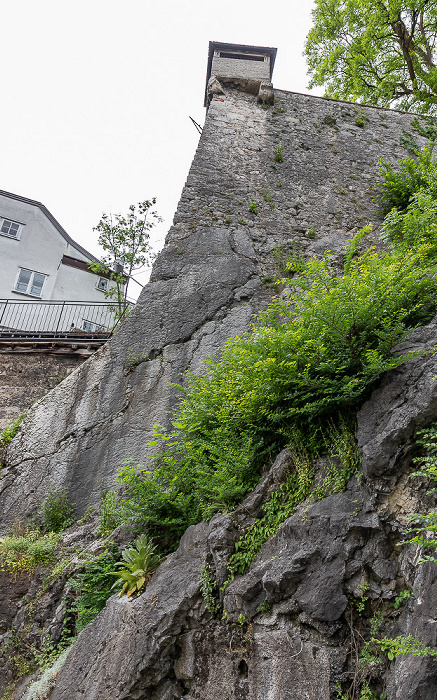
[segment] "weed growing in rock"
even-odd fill
[[[274,209],[273,195],[266,190],[265,189],[262,193],[264,201],[268,203],[271,209]]]
[[[76,511],[75,507],[70,501],[67,489],[63,488],[58,489],[51,488],[46,499],[43,502],[41,508],[41,522],[43,529],[47,532],[59,532],[64,530],[75,522],[76,516]]]
[[[298,250],[295,243],[291,241],[287,241],[273,249],[272,254],[276,264],[276,282],[282,281],[286,284],[288,280],[283,280],[283,278],[288,278],[293,276],[297,273],[301,273],[305,271],[306,264],[303,255]]]
[[[227,569],[230,579],[233,579],[236,573],[243,573],[255,558],[263,543],[275,534],[280,526],[294,511],[297,505],[308,498],[319,500],[329,495],[344,490],[348,481],[358,466],[359,458],[354,435],[355,431],[342,420],[338,429],[332,425],[324,443],[329,445],[329,456],[323,480],[319,484],[314,485],[314,460],[301,441],[295,441],[293,448],[294,469],[287,479],[272,495],[269,500],[263,507],[264,515],[248,528],[235,545],[234,552],[229,559]]]
[[[26,412],[23,412],[14,420],[9,423],[0,433],[0,447],[4,447],[11,442],[18,432],[19,427],[26,416]]]
[[[437,650],[426,645],[418,639],[413,637],[412,635],[402,635],[395,638],[390,638],[384,637],[381,639],[372,638],[372,642],[378,646],[383,654],[385,654],[390,661],[394,660],[397,656],[412,655],[418,657],[423,657],[427,656],[437,658]]]
[[[432,512],[424,514],[415,514],[410,517],[411,526],[406,530],[406,534],[411,536],[398,544],[413,544],[420,547],[422,551],[422,556],[419,562],[430,561],[437,563],[437,557],[435,553],[437,550],[437,540],[436,536],[437,528],[437,514]],[[433,482],[437,482],[437,424],[435,423],[427,429],[418,432],[418,437],[417,444],[421,446],[425,454],[413,460],[419,467],[411,476],[422,480],[428,483]],[[436,488],[434,487],[428,490],[428,493],[436,493]]]
[[[271,613],[272,611],[272,607],[270,603],[269,604],[267,600],[263,600],[257,609],[257,613],[261,614],[262,615],[267,615]]]
[[[250,201],[249,204],[249,212],[256,214],[258,209],[258,205],[256,202],[252,201]]]
[[[220,606],[216,598],[217,589],[217,585],[213,577],[210,565],[206,561],[201,571],[201,594],[204,600],[206,609],[211,613],[215,615],[219,612]]]
[[[130,373],[140,364],[149,360],[148,356],[136,354],[132,349],[129,349],[125,361],[125,367]]]
[[[414,597],[414,595],[411,591],[407,589],[400,592],[398,596],[396,597],[394,602],[393,605],[394,609],[399,609],[404,603],[404,602],[412,597]]]
[[[107,535],[117,527],[123,524],[123,518],[119,508],[117,491],[105,490],[101,492],[100,500],[101,504],[100,509],[100,518],[99,535]]]
[[[359,127],[363,128],[368,120],[368,118],[365,113],[362,109],[357,108],[355,109],[356,113],[356,116],[354,120],[355,125]]]
[[[274,150],[274,157],[275,163],[280,163],[284,162],[284,158],[281,145],[277,145]]]

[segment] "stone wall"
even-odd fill
[[[268,283],[276,263],[274,251],[285,243],[305,255],[320,254],[329,249],[340,259],[346,239],[369,221],[379,222],[374,199],[380,157],[392,160],[407,155],[398,142],[402,130],[410,127],[411,115],[275,90],[275,106],[266,110],[256,102],[256,97],[226,87],[224,95],[213,97],[199,144],[165,247],[155,262],[152,275],[135,308],[109,343],[31,409],[18,435],[9,448],[0,486],[0,509],[4,522],[12,521],[19,509],[21,516],[31,512],[51,484],[67,486],[80,512],[98,501],[100,484],[111,484],[124,460],[131,458],[143,464],[151,453],[147,444],[156,423],[167,425],[179,397],[171,383],[180,381],[185,369],[200,371],[204,357],[217,352],[227,338],[243,332],[256,312],[265,306],[274,291]],[[137,359],[134,367],[125,365],[128,355]],[[283,163],[274,159],[282,151]]]
[[[60,382],[84,361],[84,357],[66,357],[58,355],[51,355],[40,353],[0,353],[0,431],[4,426],[23,412],[28,410],[34,403]]]

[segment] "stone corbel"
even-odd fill
[[[264,103],[269,105],[273,105],[274,99],[273,85],[271,82],[261,81],[257,97],[258,102]]]
[[[221,83],[216,77],[212,76],[208,82],[207,89],[207,94],[210,99],[214,95],[223,95],[225,94]]]

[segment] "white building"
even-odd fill
[[[97,259],[71,238],[59,223],[42,203],[0,190],[0,328],[19,328],[31,331],[53,331],[56,324],[60,330],[58,313],[61,301],[64,309],[60,325],[64,331],[75,328],[91,332],[111,326],[111,321],[102,319],[103,307],[95,302],[105,302],[105,290],[113,284],[109,274],[96,274],[89,269],[88,263]],[[97,307],[101,308],[100,317],[95,316]],[[85,302],[89,303],[89,309],[85,311]],[[70,307],[67,315],[65,308],[67,303]]]

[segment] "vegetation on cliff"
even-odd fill
[[[352,417],[383,373],[408,361],[415,353],[393,353],[393,349],[417,326],[425,323],[436,313],[436,281],[434,272],[437,253],[437,229],[433,222],[437,167],[429,151],[401,162],[397,168],[382,165],[381,201],[387,213],[384,228],[387,247],[364,247],[371,226],[365,227],[347,244],[342,271],[335,266],[328,250],[322,259],[310,258],[291,279],[284,280],[281,295],[273,299],[267,311],[260,315],[249,332],[227,342],[219,358],[208,359],[203,375],[188,375],[179,409],[169,434],[157,427],[155,445],[159,446],[153,470],[141,469],[134,463],[127,463],[119,476],[126,492],[120,507],[120,517],[148,530],[165,548],[173,546],[187,526],[233,507],[257,482],[261,467],[284,446],[292,445],[309,455],[309,462],[330,449],[329,425],[337,429],[346,415]]]

